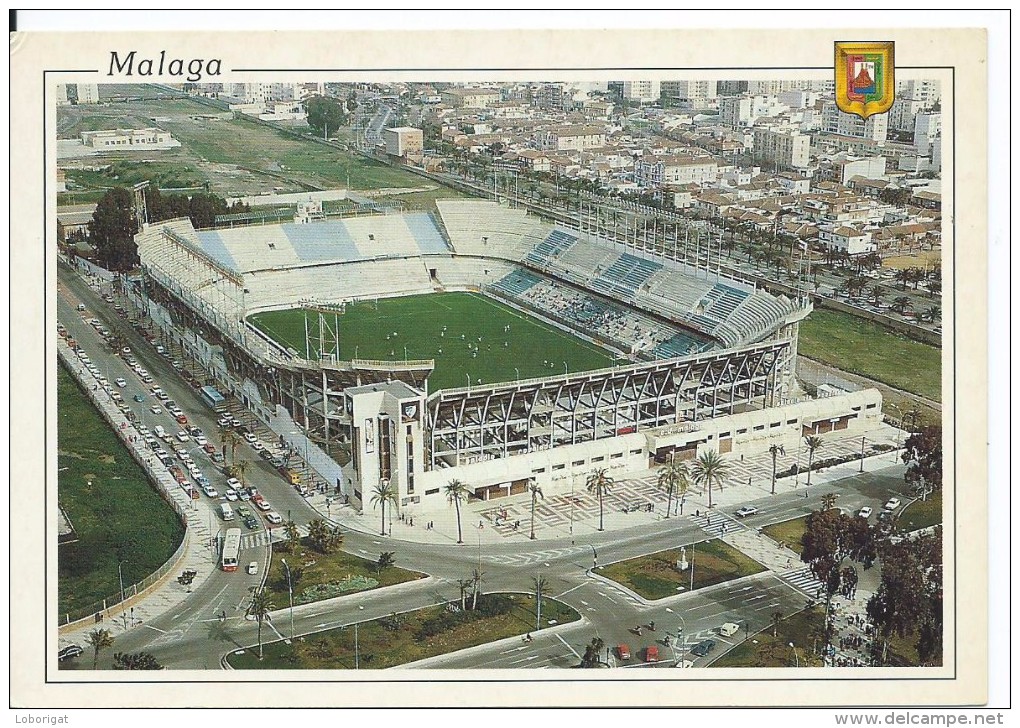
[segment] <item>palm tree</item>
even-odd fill
[[[250,461],[242,460],[240,461],[236,461],[232,464],[235,470],[241,483],[242,487],[245,487],[245,475],[250,465]]]
[[[221,443],[221,454],[224,459],[226,459],[226,452],[229,440],[237,438],[229,424],[227,425],[218,425],[218,432]]]
[[[870,291],[872,300],[872,304],[877,307],[881,301],[881,297],[883,292],[883,288],[879,285],[873,285]]]
[[[531,496],[531,528],[530,539],[533,540],[536,538],[535,533],[535,516],[536,502],[539,497],[545,498],[541,488],[533,478],[529,483],[528,489]]]
[[[477,602],[480,592],[480,584],[484,579],[485,573],[479,568],[474,568],[472,575],[472,586],[473,590],[472,603],[472,610],[475,610],[477,606]]]
[[[376,567],[377,573],[381,573],[382,570],[395,564],[394,552],[384,552],[386,551],[380,553],[379,557],[376,563]]]
[[[811,471],[814,453],[823,443],[820,437],[816,436],[808,436],[803,440],[809,451],[809,460],[808,469],[807,486],[810,486],[811,482]]]
[[[444,491],[448,501],[454,503],[456,510],[458,533],[458,545],[463,543],[461,522],[460,505],[461,500],[467,498],[469,491],[467,485],[460,480],[454,479],[445,486]]]
[[[111,632],[106,629],[98,628],[91,631],[87,634],[87,643],[93,647],[94,655],[93,670],[97,669],[98,663],[98,657],[101,650],[111,647],[114,643],[114,639]]]
[[[326,522],[320,518],[316,518],[308,523],[308,539],[313,548],[324,553],[324,548],[327,537],[328,528]]]
[[[686,462],[675,460],[675,451],[670,454],[669,462],[660,468],[658,478],[658,487],[667,492],[667,503],[666,518],[670,517],[672,499],[675,490],[680,498],[685,494],[689,486],[689,472]]]
[[[895,280],[901,284],[901,290],[905,290],[907,284],[911,279],[912,275],[909,269],[898,269],[895,275]]]
[[[258,631],[259,659],[263,660],[262,626],[263,622],[268,620],[268,616],[275,608],[270,595],[263,587],[253,592],[250,602],[246,611],[246,615],[252,617],[257,621]]]
[[[785,450],[782,445],[774,444],[768,449],[772,457],[772,469],[771,490],[771,494],[775,495],[776,475],[776,467],[777,457],[780,453],[785,457]]]
[[[722,482],[728,474],[728,466],[722,456],[716,450],[707,450],[698,457],[694,464],[692,473],[694,480],[697,484],[706,486],[708,494],[708,507],[712,509],[712,486],[716,485],[721,488]]]
[[[581,659],[580,667],[585,668],[594,668],[601,664],[600,658],[602,651],[605,647],[605,641],[601,638],[597,636],[591,640],[585,651],[584,655]]]
[[[461,610],[466,612],[466,598],[467,590],[471,587],[473,583],[471,579],[458,579],[457,582],[460,592]]]
[[[907,309],[911,307],[910,299],[905,296],[895,298],[890,308],[894,311],[902,315]]]
[[[376,485],[371,494],[370,503],[374,506],[378,505],[381,509],[381,535],[386,535],[385,523],[386,507],[388,503],[395,507],[397,499],[397,493],[396,489],[388,479],[383,479]]]
[[[296,549],[300,544],[300,540],[301,536],[296,523],[292,519],[284,525],[284,532],[286,536],[288,545],[291,550]]]
[[[928,308],[924,313],[924,317],[929,321],[933,323],[941,319],[941,307],[936,305],[935,305]]]
[[[541,612],[542,596],[548,584],[546,578],[540,574],[533,578],[533,583],[535,592],[536,604],[536,631],[541,628]]]
[[[604,495],[610,493],[614,482],[612,477],[608,475],[608,469],[604,468],[598,468],[593,471],[586,480],[586,487],[588,492],[596,495],[599,502],[600,518],[599,531],[604,531],[603,520],[603,507]]]

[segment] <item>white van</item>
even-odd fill
[[[156,437],[161,439],[165,439],[167,434],[163,426],[156,426],[153,431]]]
[[[731,623],[726,623],[719,627],[718,631],[721,636],[725,637],[729,637],[737,633],[740,628],[738,624],[730,622]]]
[[[234,512],[230,505],[226,503],[220,504],[220,513],[222,520],[226,521],[230,521],[234,519]]]

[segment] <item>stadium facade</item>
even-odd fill
[[[388,214],[198,231],[185,219],[145,226],[137,238],[144,276],[136,291],[152,319],[199,360],[222,390],[235,395],[286,442],[300,437],[317,470],[358,506],[368,508],[371,494],[384,480],[396,488],[400,507],[423,511],[446,505],[443,486],[455,478],[467,484],[474,498],[491,499],[525,492],[533,479],[548,493],[567,490],[598,466],[620,473],[645,469],[674,456],[688,459],[709,448],[732,455],[761,453],[776,443],[795,449],[805,434],[872,429],[881,422],[881,396],[875,389],[813,399],[800,390],[795,375],[798,324],[812,310],[808,300],[774,296],[748,282],[721,274],[672,244],[652,252],[547,222],[525,212],[490,201],[439,201],[437,213]],[[434,361],[373,361],[341,356],[339,342],[343,306],[355,301],[434,293],[440,291],[477,291],[618,353],[625,364],[587,372],[428,391]],[[248,322],[253,313],[301,307],[318,313],[318,340],[301,353],[272,339]],[[342,451],[351,456],[343,468],[327,454]]]

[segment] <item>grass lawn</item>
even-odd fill
[[[484,296],[467,293],[444,293],[349,304],[340,319],[341,352],[343,357],[384,360],[403,360],[405,345],[408,359],[434,359],[437,365],[430,379],[431,390],[466,386],[469,375],[473,384],[513,381],[518,375],[523,378],[562,374],[565,362],[570,373],[613,366],[613,355],[608,351]],[[286,346],[304,353],[304,320],[301,310],[271,311],[251,318],[253,324]],[[318,334],[317,317],[313,314],[309,316],[310,331],[315,338]],[[479,346],[476,357],[469,344]],[[506,325],[511,327],[510,333],[503,332]]]
[[[825,363],[937,401],[941,401],[941,351],[934,347],[914,341],[871,322],[840,312],[817,309],[800,325],[799,353]]]
[[[79,540],[58,547],[58,607],[61,614],[89,607],[119,590],[118,561],[124,561],[121,568],[125,586],[135,583],[153,572],[171,556],[183,539],[184,530],[176,515],[157,493],[106,422],[79,388],[75,380],[61,365],[58,370],[58,500],[71,522]]]
[[[799,555],[802,551],[801,539],[806,530],[806,526],[807,516],[797,518],[769,525],[763,528],[762,532],[779,542],[784,544]]]
[[[390,566],[377,573],[375,562],[341,551],[328,555],[323,555],[313,550],[304,538],[302,551],[295,553],[286,553],[276,549],[266,584],[275,604],[279,608],[289,603],[288,584],[281,560],[286,559],[290,567],[295,605],[378,587],[383,587],[423,578],[424,574]],[[338,581],[339,585],[330,592],[305,593],[305,589]]]
[[[739,644],[710,665],[710,667],[794,667],[798,664],[802,667],[823,667],[822,657],[811,654],[816,635],[821,636],[824,620],[824,604],[797,613],[781,621],[778,628],[778,636],[774,636],[771,627]],[[796,647],[796,652],[788,645],[792,642]]]
[[[942,493],[940,489],[929,495],[926,501],[917,500],[908,505],[903,511],[898,520],[897,526],[904,531],[908,532],[942,523]]]
[[[535,631],[536,615],[534,596],[518,594],[501,595],[490,594],[481,596],[477,611],[449,613],[444,606],[436,606],[359,624],[358,629],[359,668],[364,669],[383,669]],[[353,625],[299,637],[290,646],[280,641],[264,645],[264,659],[259,661],[257,646],[229,655],[228,662],[234,669],[353,669],[355,665],[355,639]],[[543,598],[542,603],[542,627],[577,621],[581,616],[571,608],[550,598]],[[263,627],[263,637],[272,631]]]
[[[680,557],[680,549],[672,549],[611,564],[597,570],[600,575],[620,583],[646,599],[653,600],[675,595],[690,588],[690,570],[678,571],[675,564]],[[762,565],[720,540],[711,540],[687,548],[687,558],[694,561],[694,590],[745,576],[758,573],[766,569]]]

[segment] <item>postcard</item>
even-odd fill
[[[986,410],[987,46],[981,29],[822,29],[12,34],[11,63],[14,323],[12,453],[12,625],[12,703],[25,707],[828,706],[979,705],[987,699]]]

